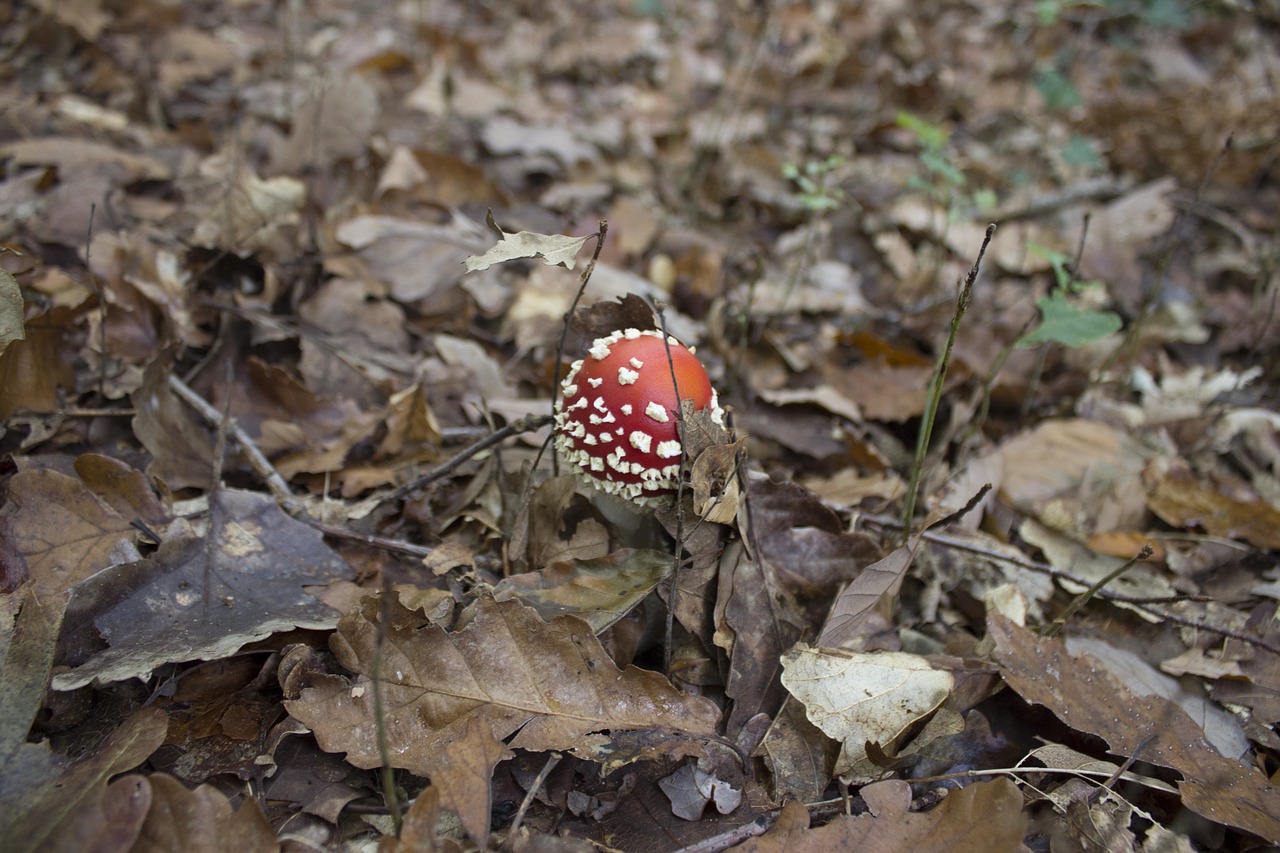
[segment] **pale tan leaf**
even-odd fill
[[[12,341],[25,339],[24,316],[24,303],[19,286],[13,276],[7,271],[0,269],[0,353],[1,355]]]
[[[551,235],[522,231],[515,234],[504,234],[500,241],[481,255],[468,257],[464,263],[469,271],[484,270],[495,264],[517,259],[539,257],[548,266],[562,265],[571,270],[575,267],[577,254],[588,240],[595,236],[571,237],[564,235]]]
[[[808,718],[829,736],[844,743],[844,747],[836,768],[836,773],[844,773],[865,756],[865,744],[869,741],[887,746],[913,724],[935,711],[949,695],[955,683],[950,672],[934,669],[924,657],[898,652],[855,653],[812,648],[801,645],[783,656],[783,684],[805,707]]]

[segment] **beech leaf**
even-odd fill
[[[390,603],[382,650],[382,699],[386,737],[392,765],[426,777],[444,771],[448,746],[466,737],[471,720],[478,718],[500,739],[516,750],[567,750],[586,756],[610,742],[610,735],[646,729],[683,743],[687,736],[713,738],[720,712],[709,699],[682,694],[664,676],[632,666],[619,670],[585,621],[568,615],[544,623],[536,611],[517,602],[480,599],[471,623],[452,634],[397,604]],[[361,769],[380,766],[372,668],[379,639],[380,603],[370,596],[357,611],[344,616],[330,644],[341,665],[357,673],[357,677],[321,676],[285,706],[291,714],[313,730],[322,749],[347,753],[348,761]]]
[[[481,255],[468,257],[465,262],[468,271],[484,270],[495,264],[517,259],[541,257],[546,265],[551,266],[562,264],[569,270],[574,269],[577,254],[585,243],[595,235],[588,235],[581,237],[571,237],[564,235],[551,235],[522,231],[515,234],[504,234],[499,242]]]
[[[955,681],[949,672],[935,669],[923,657],[899,652],[856,653],[806,647],[802,644],[783,656],[783,685],[805,706],[807,717],[830,737],[843,742],[844,747],[836,766],[836,774],[845,774],[865,758],[865,744],[870,741],[886,746],[913,724],[934,712],[951,692]]]

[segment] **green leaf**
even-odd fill
[[[1066,145],[1062,146],[1061,153],[1062,158],[1068,165],[1091,168],[1099,168],[1105,164],[1094,141],[1081,135],[1072,135]]]
[[[1027,346],[1035,343],[1054,342],[1073,348],[1077,348],[1101,339],[1119,330],[1123,325],[1120,317],[1113,312],[1082,308],[1067,300],[1060,292],[1037,300],[1037,307],[1041,310],[1042,317],[1040,325],[1018,341],[1019,346]]]
[[[1046,106],[1051,110],[1065,109],[1078,106],[1082,103],[1082,98],[1075,84],[1059,70],[1054,67],[1046,67],[1039,70],[1035,75],[1034,86],[1045,102]]]

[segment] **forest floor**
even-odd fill
[[[13,851],[595,851],[1169,851],[1275,849],[1280,843],[1280,275],[1280,7],[1272,0],[1041,0],[1035,3],[620,0],[491,3],[18,0],[0,11],[0,846]],[[657,506],[625,510],[596,494],[547,449],[557,381],[597,338],[622,328],[662,329],[697,349],[728,415],[724,435],[685,412],[684,487]]]

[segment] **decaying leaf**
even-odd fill
[[[0,356],[12,341],[25,339],[24,318],[24,303],[19,286],[11,273],[5,270],[0,270]]]
[[[484,721],[497,739],[511,738],[512,749],[584,751],[607,744],[611,733],[645,730],[681,736],[713,737],[720,712],[708,699],[680,694],[663,676],[632,667],[619,671],[586,623],[570,615],[543,622],[532,609],[513,601],[479,600],[471,623],[452,634],[392,604],[383,652],[381,685],[370,681],[380,621],[378,600],[369,598],[361,609],[342,618],[331,645],[340,663],[357,677],[321,676],[296,699],[285,703],[289,712],[312,729],[324,750],[347,752],[348,760],[360,767],[380,766],[373,690],[382,689],[386,731],[393,765],[430,777],[445,770],[445,749],[463,737],[474,717]]]
[[[1026,823],[1018,787],[1005,778],[952,790],[935,809],[921,813],[910,812],[911,788],[906,782],[892,780],[866,786],[861,790],[870,812],[856,817],[841,817],[822,827],[809,829],[809,816],[804,806],[795,800],[787,804],[769,833],[733,848],[744,853],[825,853],[829,851],[875,851],[881,853],[984,853],[1018,849]]]
[[[783,656],[783,684],[805,707],[808,718],[828,735],[844,745],[835,769],[837,774],[849,774],[852,770],[862,782],[872,778],[865,763],[865,744],[870,741],[887,747],[912,725],[931,714],[946,700],[954,685],[953,676],[948,672],[933,668],[927,660],[918,656],[897,652],[856,653],[812,648],[801,645]]]
[[[1063,640],[1038,638],[1000,616],[991,615],[987,624],[996,644],[996,657],[1006,681],[1027,701],[1046,706],[1071,727],[1104,738],[1114,753],[1178,770],[1184,777],[1178,788],[1187,807],[1215,821],[1242,828],[1275,843],[1280,837],[1280,791],[1257,770],[1220,754],[1205,743],[1203,729],[1173,702],[1155,695],[1137,696],[1101,665],[1067,653]]]
[[[338,614],[306,591],[305,587],[353,577],[350,567],[323,543],[320,532],[285,515],[269,497],[252,492],[225,490],[210,497],[211,529],[208,537],[177,537],[164,541],[154,557],[113,566],[76,590],[68,617],[92,622],[111,646],[83,664],[54,678],[54,689],[71,690],[96,680],[100,683],[145,676],[162,663],[225,657],[245,644],[294,627],[330,628],[337,624]]]
[[[27,790],[25,798],[0,815],[0,830],[9,849],[16,853],[39,850],[83,850],[88,839],[80,837],[82,829],[90,835],[95,834],[104,821],[116,817],[101,806],[102,799],[111,795],[107,783],[113,776],[136,767],[155,751],[164,740],[167,716],[157,709],[149,708],[137,712],[129,717],[96,748],[65,771],[56,782]],[[89,824],[86,828],[78,822],[82,818]]]
[[[504,234],[499,242],[479,256],[468,257],[464,263],[469,271],[484,270],[495,264],[517,259],[539,257],[548,266],[563,265],[572,271],[576,262],[576,256],[584,244],[595,235],[588,235],[581,237],[571,237],[564,235],[551,235],[522,231],[515,234]]]
[[[559,562],[537,572],[529,572],[506,578],[494,587],[493,596],[498,601],[516,599],[534,608],[544,620],[549,621],[560,615],[572,615],[583,619],[597,635],[616,622],[642,601],[674,567],[672,556],[655,550],[623,549],[602,558]]]

